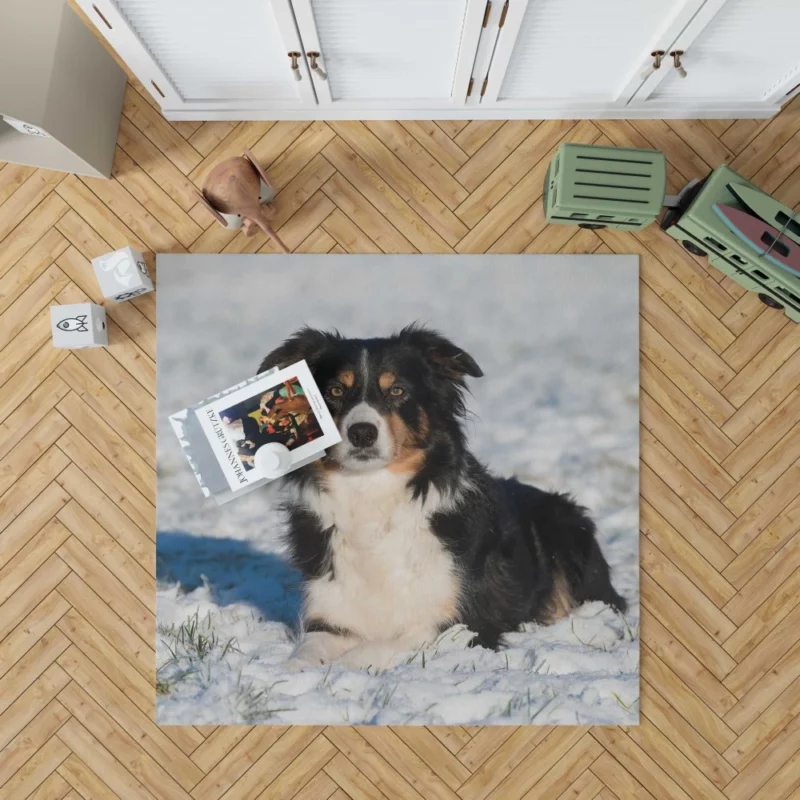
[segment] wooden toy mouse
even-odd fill
[[[263,202],[262,193],[262,182],[274,197],[274,192],[265,173],[249,150],[245,150],[243,156],[229,158],[216,165],[206,179],[200,198],[204,204],[216,219],[226,228],[238,228],[241,224],[246,236],[253,236],[259,227],[275,241],[282,252],[289,253],[289,249],[276,233],[268,221],[275,216],[275,209],[267,202]]]

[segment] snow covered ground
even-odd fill
[[[639,715],[638,472],[638,266],[636,257],[602,256],[160,256],[158,260],[158,721],[162,724],[636,724]],[[486,375],[471,382],[469,433],[472,450],[498,474],[511,475],[545,488],[567,490],[592,511],[616,587],[631,603],[624,618],[600,603],[587,604],[553,627],[533,626],[507,637],[509,646],[500,652],[467,647],[470,633],[456,626],[402,665],[378,674],[335,666],[294,673],[281,669],[293,646],[291,630],[299,615],[299,579],[283,557],[277,483],[220,507],[204,499],[169,425],[168,415],[254,373],[262,357],[301,324],[338,329],[347,336],[382,336],[416,319],[431,324],[471,353]]]

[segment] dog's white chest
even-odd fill
[[[459,581],[453,560],[430,529],[429,518],[440,502],[435,495],[424,504],[418,500],[414,501],[406,487],[407,477],[380,470],[369,474],[331,476],[326,493],[303,496],[304,501],[320,516],[325,527],[336,526],[331,541],[332,573],[308,583],[306,593],[307,614],[312,617],[316,616],[369,640],[392,639],[412,633],[428,638],[434,636],[439,625],[455,617]]]

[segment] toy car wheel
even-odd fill
[[[682,243],[683,246],[686,250],[694,255],[701,257],[707,256],[707,252],[703,250],[696,245],[692,242],[688,240],[683,240]]]
[[[591,223],[579,223],[578,226],[580,228],[587,229],[591,230],[602,229],[606,228],[607,226],[601,224]]]
[[[759,293],[758,296],[762,303],[766,305],[771,308],[782,310],[784,306],[776,300],[770,296],[763,293]]]

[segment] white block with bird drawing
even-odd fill
[[[130,247],[125,247],[118,250],[100,256],[92,260],[97,280],[104,298],[121,302],[151,291],[154,287],[145,261],[142,254]]]

